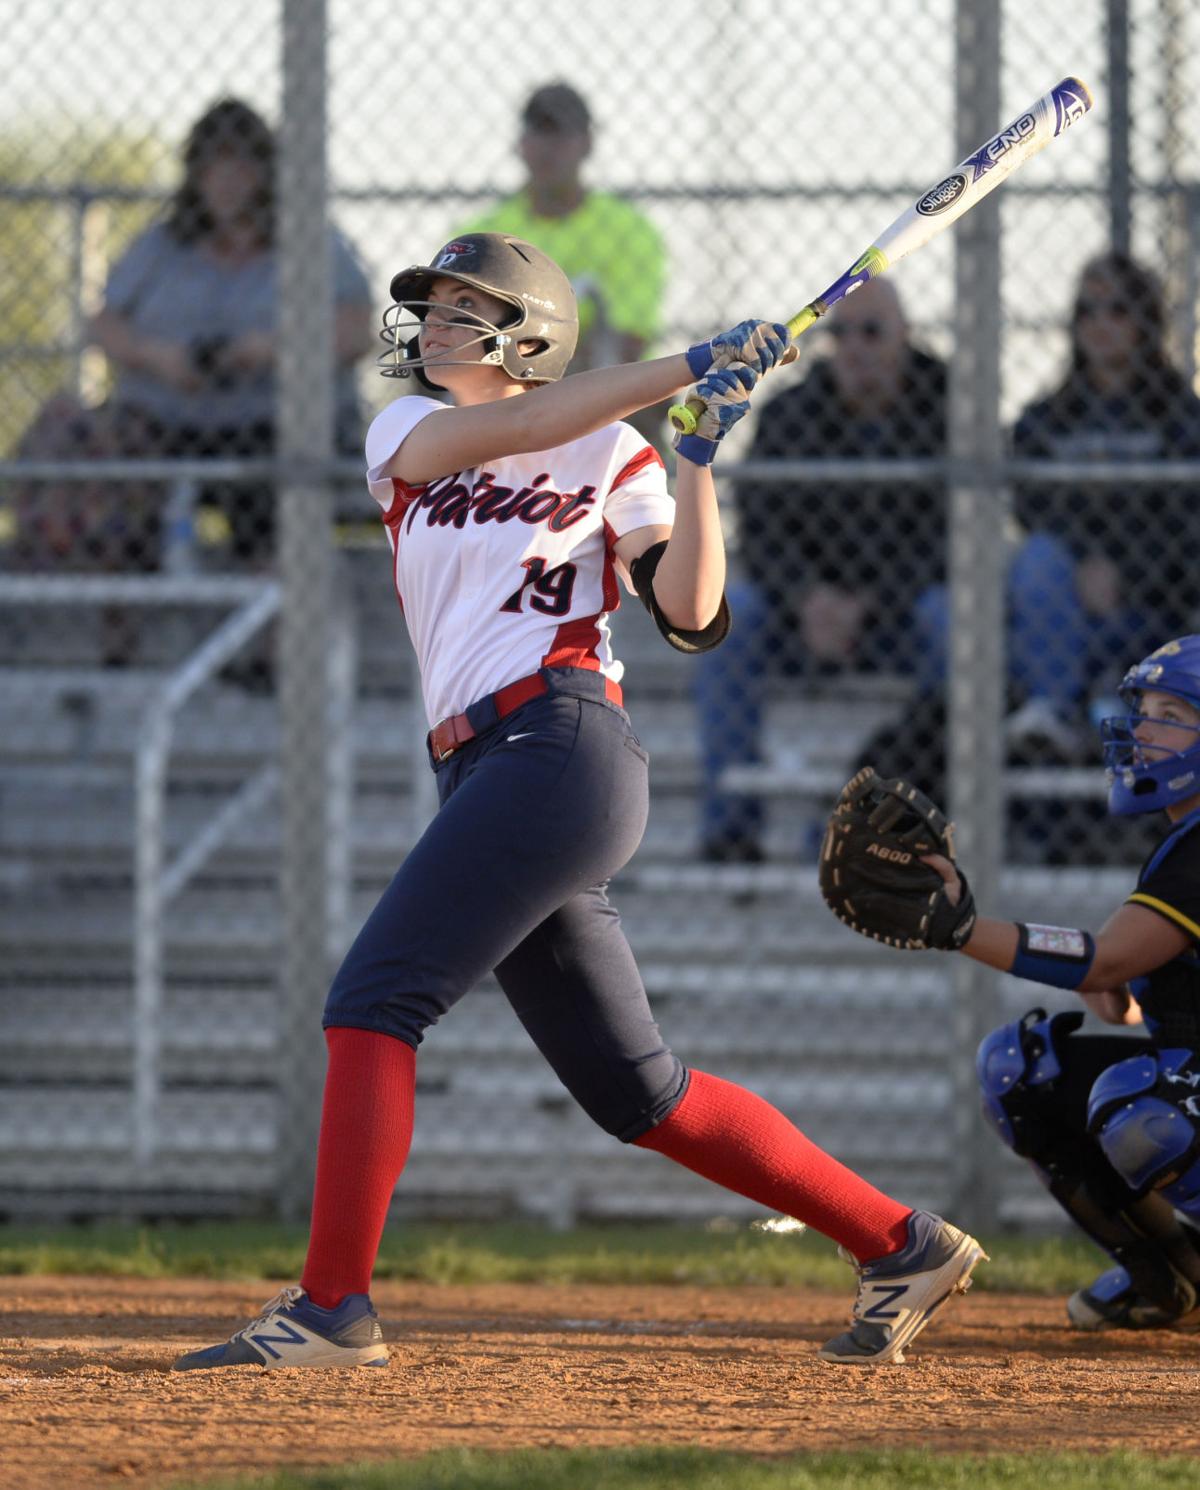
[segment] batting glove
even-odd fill
[[[699,379],[712,369],[723,369],[735,363],[742,363],[761,375],[775,366],[782,360],[790,345],[790,337],[786,325],[758,320],[747,320],[707,341],[690,347],[685,354],[693,377]]]
[[[751,392],[758,381],[758,375],[752,367],[735,364],[711,372],[696,385],[692,397],[705,405],[693,434],[675,436],[674,447],[679,456],[697,465],[711,465],[720,441],[748,411]]]

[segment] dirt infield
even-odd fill
[[[0,1479],[6,1490],[76,1490],[291,1465],[333,1465],[460,1445],[480,1447],[684,1444],[767,1454],[822,1449],[925,1447],[934,1451],[1131,1449],[1158,1454],[1195,1452],[1200,1422],[1200,1337],[1161,1332],[1083,1337],[1064,1330],[1061,1300],[975,1293],[947,1307],[899,1367],[870,1371],[824,1366],[813,1348],[844,1323],[849,1298],[776,1289],[379,1285],[375,1294],[393,1354],[388,1371],[266,1373],[252,1367],[183,1375],[167,1371],[177,1352],[225,1337],[270,1295],[271,1287],[207,1282],[0,1278]]]

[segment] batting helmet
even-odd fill
[[[1165,752],[1155,749],[1153,759],[1148,759],[1134,731],[1148,717],[1141,712],[1141,695],[1147,691],[1162,692],[1181,699],[1200,712],[1200,635],[1190,635],[1165,644],[1126,672],[1119,691],[1130,712],[1103,720],[1100,729],[1109,786],[1109,811],[1117,815],[1132,815],[1156,811],[1200,793],[1200,726],[1177,726],[1191,729],[1195,742],[1185,750]]]
[[[479,360],[501,366],[513,379],[530,384],[556,381],[562,377],[577,345],[578,313],[574,292],[565,273],[552,259],[531,244],[504,233],[466,234],[445,244],[429,266],[413,266],[395,275],[390,288],[394,303],[385,314],[381,336],[391,349],[380,358],[382,375],[403,377],[414,371],[426,387],[439,388],[426,373],[411,319],[423,321],[430,307],[429,291],[436,278],[451,278],[494,296],[512,309],[498,326],[477,315],[469,319],[480,328],[484,354]]]

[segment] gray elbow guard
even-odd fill
[[[731,625],[731,615],[727,600],[723,593],[716,616],[702,630],[686,630],[675,626],[663,613],[654,594],[653,577],[667,545],[666,540],[649,546],[630,566],[630,576],[634,589],[654,621],[659,631],[672,647],[684,653],[694,654],[712,650],[727,638]]]

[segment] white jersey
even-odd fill
[[[446,410],[437,400],[412,394],[393,402],[373,420],[366,439],[369,490],[380,506],[393,553],[395,583],[418,660],[429,724],[464,711],[469,704],[549,665],[594,669],[618,683],[624,666],[612,655],[608,617],[620,605],[613,551],[617,539],[642,526],[674,524],[674,510],[661,457],[631,426],[619,422],[549,451],[503,458],[413,487],[380,473],[418,421]]]

